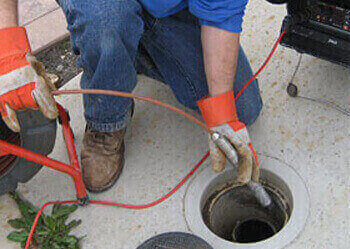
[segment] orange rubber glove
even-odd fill
[[[236,180],[237,184],[245,184],[252,180],[258,183],[259,177],[259,167],[257,157],[254,150],[245,125],[238,120],[233,91],[228,92],[199,100],[197,104],[207,125],[214,131],[219,133],[228,139],[236,150],[239,156],[238,169],[238,176]],[[223,171],[225,168],[226,160],[225,155],[209,137],[209,145],[212,162],[212,167],[214,171],[219,172]]]
[[[30,47],[24,27],[12,27],[10,28],[0,29],[0,112],[3,119],[9,128],[16,132],[21,131],[15,110],[20,111],[27,109],[39,109],[48,118],[53,119],[57,117],[58,113],[57,107],[51,92],[55,88],[45,73],[44,67],[32,56]]]

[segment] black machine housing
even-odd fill
[[[306,53],[316,57],[321,58],[350,68],[350,0],[286,0],[266,0],[272,3],[287,3],[287,11],[288,13],[283,22],[281,30],[286,32],[281,42],[282,45],[292,48],[301,53]]]

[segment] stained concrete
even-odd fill
[[[261,116],[251,129],[251,136],[257,150],[265,154],[280,158],[302,175],[310,192],[311,204],[310,215],[305,228],[295,241],[285,248],[347,248],[350,243],[349,233],[350,221],[349,205],[350,189],[349,175],[350,155],[350,119],[326,106],[288,97],[285,92],[286,85],[292,74],[299,55],[290,49],[279,47],[274,58],[259,78],[263,99],[265,104]],[[201,156],[207,148],[204,132],[187,121],[172,113],[164,112],[162,108],[141,103],[137,105],[133,122],[127,134],[126,166],[124,172],[115,188],[101,195],[92,195],[93,198],[139,203],[147,202],[167,192]],[[79,209],[73,218],[83,218],[82,226],[75,231],[79,235],[87,235],[82,244],[83,249],[102,248],[125,249],[134,248],[143,241],[153,235],[168,231],[188,231],[182,213],[184,188],[168,201],[152,209],[141,211],[134,211],[108,207],[89,207]],[[300,70],[295,79],[302,95],[329,99],[346,108],[350,90],[350,70],[309,56],[303,56]],[[258,68],[267,55],[277,35],[285,11],[283,7],[272,6],[262,1],[251,1],[248,8],[242,42],[254,69]],[[49,169],[44,169],[31,182],[20,186],[19,190],[30,200],[39,206],[47,200],[58,200],[74,198],[74,193],[70,179]],[[80,97],[59,97],[60,101],[71,110],[72,123],[76,136],[76,142],[79,151],[85,124],[83,120]],[[14,217],[18,214],[14,203],[3,195],[0,199],[0,248],[19,248],[5,239],[5,235],[11,230],[5,223],[7,218]],[[177,103],[168,88],[160,83],[141,76],[137,92],[165,100],[171,103]],[[64,161],[68,161],[60,134],[51,157]],[[79,78],[74,78],[66,88],[77,88]],[[203,167],[209,167],[208,162]]]

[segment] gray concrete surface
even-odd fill
[[[350,184],[349,180],[350,150],[350,119],[326,106],[287,97],[285,92],[286,82],[290,79],[298,58],[297,52],[279,47],[271,63],[259,78],[265,106],[260,117],[251,129],[251,136],[257,151],[280,158],[302,175],[310,191],[311,207],[309,219],[304,230],[288,248],[347,248],[350,244],[349,234],[350,222]],[[93,198],[121,201],[129,203],[142,203],[150,201],[168,191],[190,168],[200,157],[207,148],[204,132],[175,114],[166,112],[149,104],[139,103],[131,126],[127,134],[126,168],[115,188],[101,195],[92,195]],[[92,206],[78,210],[74,218],[83,218],[82,226],[75,232],[79,235],[87,235],[82,244],[83,249],[102,248],[125,249],[134,248],[143,241],[153,235],[168,231],[187,231],[182,210],[184,188],[168,201],[152,209],[141,211],[133,211],[116,208]],[[347,100],[350,95],[350,70],[305,55],[295,81],[303,95],[314,97],[325,97],[347,108]],[[245,30],[242,36],[242,43],[255,70],[263,62],[275,40],[284,14],[284,8],[270,5],[261,0],[250,2],[245,20]],[[73,198],[74,192],[70,179],[57,172],[45,168],[33,180],[19,188],[20,192],[39,206],[48,200],[59,200]],[[17,216],[18,212],[13,202],[3,195],[0,199],[0,248],[8,249],[19,248],[6,240],[5,236],[11,230],[6,223],[6,219]],[[60,102],[70,109],[79,151],[85,123],[82,118],[81,97],[59,97]],[[142,76],[136,92],[165,100],[171,103],[176,103],[169,89],[163,85]],[[60,160],[67,161],[61,136],[59,136],[52,157]],[[66,88],[77,88],[79,78],[74,78]],[[203,167],[209,167],[208,162]]]

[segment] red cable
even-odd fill
[[[118,96],[141,100],[148,102],[150,102],[159,106],[164,107],[177,113],[200,126],[204,129],[209,133],[211,133],[212,132],[208,126],[204,123],[190,114],[176,107],[158,100],[149,97],[138,95],[132,93],[128,93],[124,92],[108,90],[96,89],[75,89],[73,90],[62,90],[54,91],[50,92],[54,95],[82,94],[103,95],[105,95]]]
[[[162,197],[150,203],[142,205],[135,205],[119,203],[111,202],[96,200],[90,200],[89,203],[94,204],[106,205],[126,208],[131,209],[144,209],[155,206],[163,202],[175,193],[195,172],[204,162],[208,157],[210,153],[211,152],[207,151],[203,158],[199,161],[191,171],[175,186],[172,190]],[[69,200],[65,201],[48,202],[43,205],[38,212],[33,223],[27,240],[26,243],[25,249],[29,249],[31,239],[32,239],[34,232],[40,217],[43,211],[47,206],[55,204],[67,204],[78,203],[78,201],[76,200]]]
[[[210,153],[211,152],[207,151],[203,158],[199,161],[191,171],[176,185],[172,190],[162,197],[150,203],[141,205],[134,205],[119,203],[110,202],[94,200],[90,200],[90,203],[105,205],[115,206],[120,207],[131,209],[144,209],[155,206],[163,202],[176,192],[179,188],[183,186],[183,185],[195,172],[204,162],[208,157]]]
[[[36,227],[40,217],[43,211],[47,206],[57,204],[70,204],[79,202],[76,200],[66,200],[68,201],[63,201],[49,202],[45,203],[40,209],[37,214],[33,223],[29,234],[27,239],[25,249],[29,249],[30,247],[30,243],[32,239]]]
[[[173,195],[177,190],[183,186],[183,185],[195,172],[204,162],[208,157],[210,153],[208,150],[203,157],[187,175],[175,186],[172,190],[162,197],[150,203],[142,205],[137,205],[127,204],[112,202],[96,200],[90,200],[89,203],[94,204],[114,206],[119,207],[131,209],[144,209],[152,207],[157,205],[163,202]],[[47,202],[43,205],[38,212],[33,223],[28,237],[26,243],[25,249],[29,249],[29,247],[39,219],[43,211],[47,206],[55,204],[69,204],[78,203],[78,200],[68,200],[66,201]],[[235,98],[236,101],[242,93],[253,81],[261,72],[266,66],[272,57],[277,47],[286,32],[284,30],[274,45],[270,53],[267,58],[263,64],[260,68],[252,77],[242,88],[238,93]]]
[[[259,69],[252,77],[240,90],[235,97],[235,99],[236,101],[243,92],[261,72],[266,66],[270,60],[275,51],[278,46],[278,45],[285,34],[285,31],[283,31],[275,43],[270,53],[267,58],[263,64]]]

